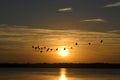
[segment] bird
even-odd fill
[[[56,52],[58,49],[57,47]]]
[[[66,50],[66,48],[63,49]]]
[[[39,47],[35,47],[35,51],[37,48]]]
[[[31,47],[34,48],[34,46]]]
[[[36,47],[39,48],[39,47],[40,46]]]
[[[49,47],[46,51],[47,53],[49,51]]]
[[[78,45],[77,41],[75,44],[76,45]]]
[[[45,45],[44,48],[45,49],[46,49]]]
[[[91,45],[91,43],[87,43],[90,45]]]
[[[39,51],[42,53],[44,51]]]
[[[72,47],[69,48],[72,49]]]
[[[54,49],[49,49],[52,51]]]
[[[99,41],[102,43],[103,43],[103,40]]]
[[[38,49],[40,50],[40,46]]]

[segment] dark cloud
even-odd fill
[[[106,5],[110,3],[115,3],[115,1],[111,0],[107,1],[109,0],[103,1],[105,0],[89,0],[91,1],[85,0],[76,1],[74,0],[38,0],[32,1],[34,0],[23,0],[17,1],[1,0],[0,3],[0,24],[9,24],[8,26],[15,27],[27,27],[31,28],[50,29],[57,29],[55,30],[64,29],[74,29],[85,30],[104,31],[110,28],[113,29],[120,28],[115,26],[109,26],[112,25],[120,25],[119,23],[120,19],[119,17],[120,11],[118,8],[113,9],[103,8],[102,9],[103,5]],[[110,25],[106,23],[102,24],[90,24],[86,25],[79,23],[79,21],[87,19],[96,19],[94,18],[99,18],[107,20],[108,23],[110,23]],[[65,9],[72,10],[72,12],[64,13],[59,12],[58,9],[67,10]],[[5,27],[7,28],[7,25],[2,25],[1,27]],[[16,25],[21,25],[21,26],[15,26]],[[99,19],[99,21],[103,21],[101,20]],[[119,2],[118,0],[116,1],[117,4],[117,1]],[[22,26],[23,25],[25,25],[27,26]],[[100,28],[97,27],[100,26]],[[92,27],[93,26],[95,27]]]

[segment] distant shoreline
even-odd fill
[[[88,69],[92,68],[93,70],[93,68],[98,69],[120,69],[120,63],[108,64],[110,63],[33,63],[35,64],[29,63],[0,63],[0,68],[88,68]]]

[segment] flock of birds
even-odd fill
[[[58,49],[60,48],[52,49],[54,48],[49,48],[45,46],[44,47],[42,46],[43,47],[37,46],[32,46],[33,49],[38,50],[39,50],[40,53],[43,53],[45,50],[47,52],[55,50],[56,51],[60,50]],[[103,40],[100,40],[101,45],[103,42]],[[76,41],[75,45],[78,46],[78,43]],[[88,45],[92,45],[93,44],[89,42]],[[63,48],[63,50],[66,50],[68,48]],[[70,49],[73,49],[73,47],[70,47]]]

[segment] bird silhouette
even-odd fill
[[[102,43],[103,43],[103,40],[99,41]]]
[[[43,49],[41,46],[41,51]]]
[[[39,48],[39,46],[36,47]]]
[[[54,49],[49,49],[52,51]]]
[[[76,45],[78,45],[77,41],[75,44]]]
[[[66,48],[63,49],[66,50]]]
[[[88,43],[88,45],[91,45],[91,43]]]
[[[72,49],[72,47],[69,48]]]
[[[39,51],[42,53],[44,51]]]
[[[39,47],[35,47],[35,51],[37,48]]]
[[[34,46],[31,47],[34,48]]]
[[[46,49],[45,45],[44,48],[45,49]]]
[[[58,48],[55,50],[58,51]]]
[[[49,51],[49,47],[46,51],[47,53]]]

